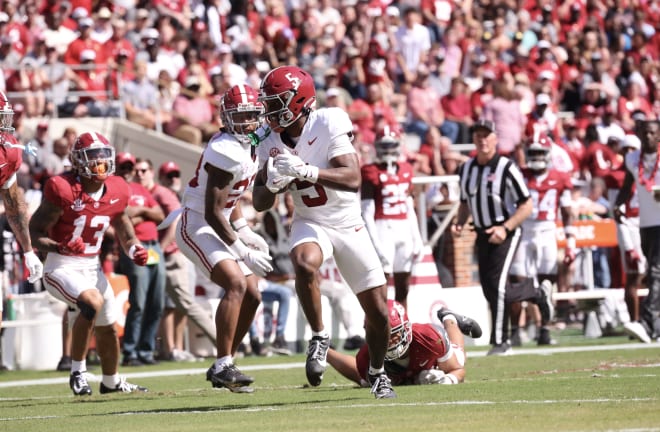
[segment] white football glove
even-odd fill
[[[274,164],[274,159],[270,156],[267,163],[267,178],[266,187],[273,193],[277,193],[279,192],[293,181],[294,177],[286,175],[282,175],[275,169]]]
[[[278,154],[274,160],[274,167],[281,175],[290,176],[306,181],[314,183],[318,180],[319,168],[305,163],[300,157],[290,154]]]
[[[236,232],[239,239],[247,246],[251,248],[267,254],[269,253],[269,247],[267,243],[263,237],[253,231],[250,227],[246,225],[238,230]]]
[[[273,268],[270,262],[272,258],[268,254],[261,251],[248,248],[239,238],[234,243],[229,246],[232,251],[238,258],[242,259],[246,266],[256,275],[261,277],[265,277],[267,273],[271,272]]]
[[[438,369],[431,369],[427,370],[422,370],[418,375],[417,380],[420,385],[436,384],[440,384],[445,375],[443,371]]]
[[[29,283],[34,283],[42,277],[43,273],[43,264],[33,251],[29,251],[24,253],[25,264],[30,273],[28,279]]]

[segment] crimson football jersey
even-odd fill
[[[605,182],[608,189],[608,197],[611,203],[614,204],[616,197],[624,182],[626,170],[625,166],[622,165],[619,169],[611,171],[608,175],[604,177]],[[639,206],[636,182],[633,181],[630,195],[628,200],[625,204],[625,217],[639,217]]]
[[[397,173],[391,174],[381,165],[377,163],[368,164],[361,168],[363,182],[367,182],[373,185],[375,209],[374,220],[386,219],[407,219],[408,207],[407,200],[410,195],[412,188],[413,168],[408,162],[398,162],[398,168]]]
[[[122,214],[127,206],[130,195],[128,185],[122,176],[109,176],[104,183],[104,192],[100,199],[96,201],[83,191],[75,173],[67,173],[49,178],[44,187],[44,199],[64,210],[63,214],[48,234],[50,238],[58,242],[69,241],[73,238],[81,237],[85,244],[85,251],[78,256],[90,257],[99,255],[104,234],[115,217]]]
[[[570,193],[573,188],[569,174],[550,169],[545,176],[538,176],[528,169],[524,169],[523,174],[533,201],[533,210],[532,215],[525,221],[535,222],[548,221],[555,222],[558,218],[562,200],[571,200]]]
[[[435,329],[432,324],[428,324],[412,323],[412,341],[408,350],[408,362],[407,366],[403,366],[396,361],[385,360],[384,367],[389,377],[394,385],[413,384],[416,378],[421,371],[434,368],[438,360],[446,355],[449,349],[445,344],[445,340]],[[360,377],[366,381],[369,367],[369,355],[367,345],[363,345],[356,356],[356,363]]]
[[[17,145],[18,143],[17,139],[12,135],[2,132],[2,138],[5,144],[10,144],[8,145],[0,145],[0,186],[4,185],[18,170],[20,168],[22,161],[22,151],[21,149],[9,146],[10,145]]]

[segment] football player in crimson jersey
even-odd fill
[[[251,392],[252,377],[244,375],[233,363],[233,356],[250,327],[261,299],[257,276],[263,277],[272,270],[266,241],[251,230],[241,212],[240,199],[243,193],[250,189],[257,170],[257,164],[249,135],[257,129],[264,110],[256,91],[247,85],[240,84],[232,87],[222,96],[220,111],[224,129],[212,137],[199,161],[195,175],[190,181],[184,192],[181,215],[176,232],[177,243],[182,252],[208,277],[225,291],[216,310],[216,338],[217,360],[208,370],[206,377],[214,387],[226,387],[233,392]],[[175,211],[171,213],[161,227],[167,226],[169,221],[179,213]]]
[[[617,208],[614,204],[616,197],[624,182],[626,171],[625,163],[620,168],[611,172],[605,179],[608,190],[608,197],[614,208],[614,217],[617,222],[617,234],[619,250],[622,255],[623,268],[626,273],[625,292],[624,296],[631,321],[624,324],[624,330],[629,334],[634,332],[631,328],[639,319],[639,301],[636,290],[641,287],[642,278],[647,269],[647,262],[641,248],[641,239],[639,229],[639,201],[636,183],[632,183],[628,200]],[[625,159],[627,153],[641,149],[641,142],[637,136],[630,134],[624,137],[621,145],[620,152]]]
[[[11,105],[4,92],[0,91],[0,193],[7,221],[24,253],[24,262],[29,272],[28,281],[34,282],[41,278],[43,271],[43,265],[33,250],[28,227],[27,205],[16,181],[16,173],[22,164],[22,150],[13,134],[13,120],[14,112]],[[0,301],[0,328],[2,321],[2,301]],[[0,300],[2,297],[2,285],[0,285]]]
[[[380,259],[387,277],[393,275],[395,291],[395,299],[406,308],[410,277],[414,261],[421,255],[423,246],[413,202],[412,189],[413,168],[409,163],[400,160],[400,144],[398,135],[387,128],[378,135],[374,145],[376,150],[376,161],[361,168],[362,181],[361,192],[362,214],[367,228]]]
[[[139,265],[146,265],[147,252],[137,239],[126,211],[129,195],[128,185],[121,177],[113,176],[115,151],[103,135],[93,132],[87,132],[80,135],[75,142],[71,151],[72,171],[50,178],[44,186],[44,200],[31,218],[30,229],[33,242],[40,252],[47,253],[44,271],[44,284],[50,294],[67,304],[70,312],[69,321],[72,325],[71,373],[69,385],[75,395],[92,395],[92,390],[86,379],[86,358],[89,339],[94,329],[103,375],[99,393],[147,391],[142,387],[129,383],[118,375],[119,342],[115,326],[116,321],[113,290],[100,267],[99,256],[104,233],[112,225],[119,243],[125,252]]]
[[[539,283],[546,293],[551,293],[553,284],[557,282],[558,264],[558,253],[556,235],[558,219],[560,216],[567,241],[564,262],[570,264],[575,258],[575,229],[572,225],[572,217],[570,213],[572,184],[569,174],[558,171],[550,167],[550,155],[552,143],[546,134],[537,134],[526,146],[526,167],[522,172],[531,195],[533,204],[533,214],[523,222],[523,233],[510,270],[512,277],[517,281],[531,280],[535,285]],[[545,345],[553,343],[547,326],[548,321],[552,317],[542,317],[538,345]],[[513,302],[511,306],[512,334],[515,341],[521,310],[521,302]]]
[[[255,210],[263,211],[273,206],[276,194],[288,188],[295,204],[290,237],[290,253],[296,273],[296,290],[305,315],[312,329],[312,337],[307,350],[306,373],[308,381],[313,387],[321,384],[327,364],[327,353],[330,343],[329,334],[323,323],[318,271],[322,263],[332,255],[340,272],[358,298],[366,314],[366,337],[370,355],[369,379],[375,398],[391,398],[396,396],[383,366],[389,332],[386,298],[387,294],[386,281],[378,255],[364,226],[358,195],[361,179],[358,158],[352,143],[353,126],[346,112],[338,108],[326,108],[315,110],[316,97],[313,79],[309,73],[296,66],[281,66],[270,71],[262,80],[259,99],[265,104],[265,117],[271,133],[264,133],[257,150],[261,169],[256,179],[253,197]]]
[[[442,326],[437,329],[431,324],[411,323],[403,306],[394,300],[388,300],[389,318],[391,330],[387,353],[385,359],[385,368],[395,385],[424,384],[457,384],[464,381],[465,373],[465,359],[463,335],[457,323],[458,318],[449,313],[443,316]],[[368,386],[367,375],[369,364],[369,351],[364,345],[354,357],[329,349],[328,362],[345,377],[363,386]]]

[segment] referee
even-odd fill
[[[508,340],[509,328],[509,304],[516,301],[529,300],[542,304],[548,298],[530,283],[523,283],[512,286],[509,280],[510,266],[521,237],[521,223],[532,213],[533,205],[530,195],[520,171],[511,159],[498,155],[496,148],[498,140],[493,121],[482,119],[475,123],[472,129],[472,137],[476,147],[476,154],[459,168],[461,201],[456,222],[451,227],[453,236],[460,236],[468,218],[472,217],[477,236],[476,242],[479,271],[479,277],[483,292],[491,311],[491,332],[490,341],[492,348],[487,355],[502,355],[511,353],[511,346]]]

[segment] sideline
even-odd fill
[[[645,344],[641,343],[629,343],[627,344],[601,345],[587,346],[563,347],[531,348],[514,348],[510,355],[535,355],[544,356],[561,353],[606,351],[613,350],[660,349],[660,344],[656,343]],[[122,375],[129,379],[136,378],[146,378],[187,375],[198,375],[206,373],[207,368],[192,368],[190,369],[182,369],[159,371],[139,372],[127,373]],[[68,376],[64,377],[0,382],[0,388],[5,388],[40,385],[67,384],[69,380]],[[305,367],[305,362],[290,363],[265,365],[242,365],[240,370],[247,371],[275,370],[301,368]],[[477,358],[486,356],[487,351],[478,351],[474,352],[468,351],[468,358]],[[100,376],[90,374],[88,380],[92,382],[100,382]]]

